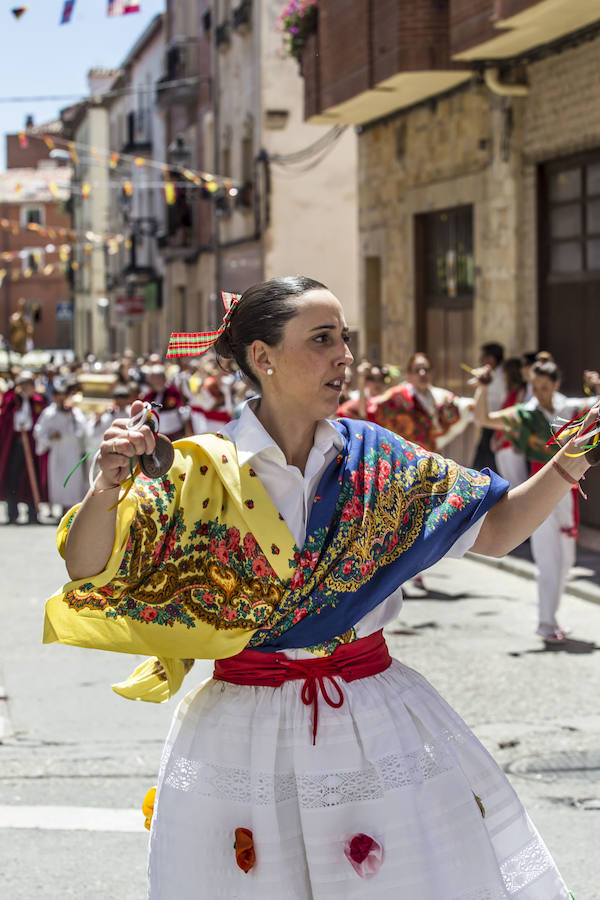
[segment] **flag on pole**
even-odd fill
[[[107,16],[112,17],[130,14],[140,12],[140,3],[135,0],[108,0]]]
[[[76,0],[65,0],[60,21],[60,25],[69,23],[73,12]]]

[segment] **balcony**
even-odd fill
[[[449,90],[470,79],[474,65],[519,56],[600,22],[600,6],[590,0],[320,0],[316,32],[308,36],[300,59],[305,91],[305,119],[316,124],[364,124]]]
[[[200,80],[200,53],[198,40],[194,38],[187,38],[173,41],[166,50],[164,62],[164,73],[162,77],[156,84],[156,105],[162,107],[177,104],[194,103],[198,98],[198,87]]]
[[[449,6],[436,0],[361,0],[357,3],[346,0],[325,0],[320,6],[316,33],[309,36],[302,55],[301,66],[305,82],[305,119],[318,124],[362,124],[452,88],[471,77],[470,69],[450,59]]]
[[[524,54],[534,48],[558,40],[566,35],[590,26],[600,18],[600,8],[597,3],[586,0],[450,0],[450,22],[451,50],[454,59],[467,61],[504,59]]]
[[[217,26],[215,36],[216,45],[219,50],[225,50],[230,44],[231,38],[229,22],[224,22]]]
[[[151,113],[150,109],[143,109],[128,113],[126,119],[126,139],[120,151],[125,154],[136,154],[151,153],[152,149],[152,126]]]
[[[239,34],[245,34],[249,32],[251,26],[252,16],[252,0],[241,0],[238,6],[234,8],[232,15],[232,25],[234,30]]]

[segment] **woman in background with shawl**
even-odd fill
[[[548,852],[503,773],[460,718],[419,674],[389,657],[381,629],[399,613],[402,582],[445,555],[460,555],[467,549],[501,557],[539,525],[587,468],[587,461],[563,455],[513,492],[495,473],[468,470],[371,423],[328,419],[337,408],[349,355],[348,331],[340,301],[321,283],[297,275],[256,285],[231,302],[219,334],[191,336],[183,344],[216,342],[217,353],[232,358],[262,394],[219,434],[181,440],[169,475],[155,481],[140,478],[115,507],[132,457],[154,450],[151,429],[117,421],[106,431],[95,488],[62,524],[58,540],[73,581],[48,602],[45,640],[156,654],[116,689],[125,696],[161,700],[177,689],[194,658],[216,658],[214,678],[188,694],[178,708],[164,752],[150,837],[149,890],[150,900],[178,900],[183,897],[336,900],[411,897],[417,900],[500,900],[569,900],[568,892]]]

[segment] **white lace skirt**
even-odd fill
[[[301,703],[301,681],[286,682],[281,688],[238,686],[210,680],[189,694],[179,706],[164,752],[150,840],[149,900],[342,900],[569,900],[568,892],[548,852],[503,773],[460,718],[421,675],[396,661],[385,672],[347,684],[338,680],[346,702],[337,710],[320,701],[316,747],[312,742],[312,708]],[[383,861],[375,876],[361,878],[343,851],[355,834],[367,834],[383,847]],[[234,844],[236,828],[250,829],[254,840],[255,864],[246,874],[236,863]],[[474,796],[481,798],[485,816]]]

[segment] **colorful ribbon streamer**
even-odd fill
[[[226,311],[219,329],[215,331],[195,333],[172,333],[166,353],[166,358],[172,358],[202,355],[216,342],[226,329],[233,311],[238,304],[241,298],[240,294],[222,291],[221,294]]]

